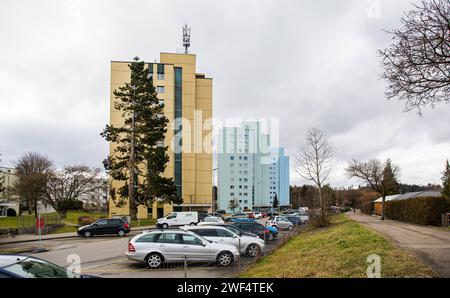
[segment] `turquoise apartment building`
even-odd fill
[[[270,135],[261,133],[261,122],[242,122],[238,127],[224,127],[219,131],[218,172],[218,210],[224,210],[228,212],[234,212],[246,210],[266,210],[272,208],[274,197],[277,196],[280,207],[289,207],[289,157],[285,156],[284,148],[271,148]]]

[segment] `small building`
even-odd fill
[[[420,192],[413,192],[402,194],[401,194],[386,196],[385,201],[386,202],[396,200],[404,200],[413,198],[424,197],[438,197],[442,196],[441,192],[435,191],[422,191]],[[382,196],[374,201],[374,213],[377,215],[381,216],[382,208]]]

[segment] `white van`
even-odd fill
[[[199,222],[198,217],[198,212],[173,212],[171,213],[165,217],[161,218],[158,219],[156,225],[159,228],[167,228],[173,226],[195,225]]]

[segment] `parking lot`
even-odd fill
[[[98,236],[90,238],[77,237],[42,241],[41,245],[37,242],[31,242],[0,245],[1,252],[20,250],[26,255],[31,255],[57,264],[64,267],[73,266],[79,259],[81,273],[103,277],[163,277],[176,278],[181,277],[202,278],[231,277],[236,275],[248,266],[254,263],[259,258],[242,255],[232,266],[226,267],[221,267],[214,263],[174,263],[164,264],[158,269],[150,269],[144,264],[128,260],[125,255],[127,248],[129,238],[140,233],[140,231],[133,231],[128,237],[106,236]],[[261,256],[269,254],[276,249],[301,230],[303,226],[298,226],[292,231],[280,231],[279,235],[276,239],[267,241]],[[32,252],[40,246],[46,251],[41,252]],[[265,223],[265,220],[257,220],[261,223]]]

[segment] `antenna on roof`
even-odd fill
[[[190,46],[190,41],[191,29],[192,28],[188,27],[187,22],[183,28],[183,46],[185,49],[185,54],[188,54],[188,49]]]

